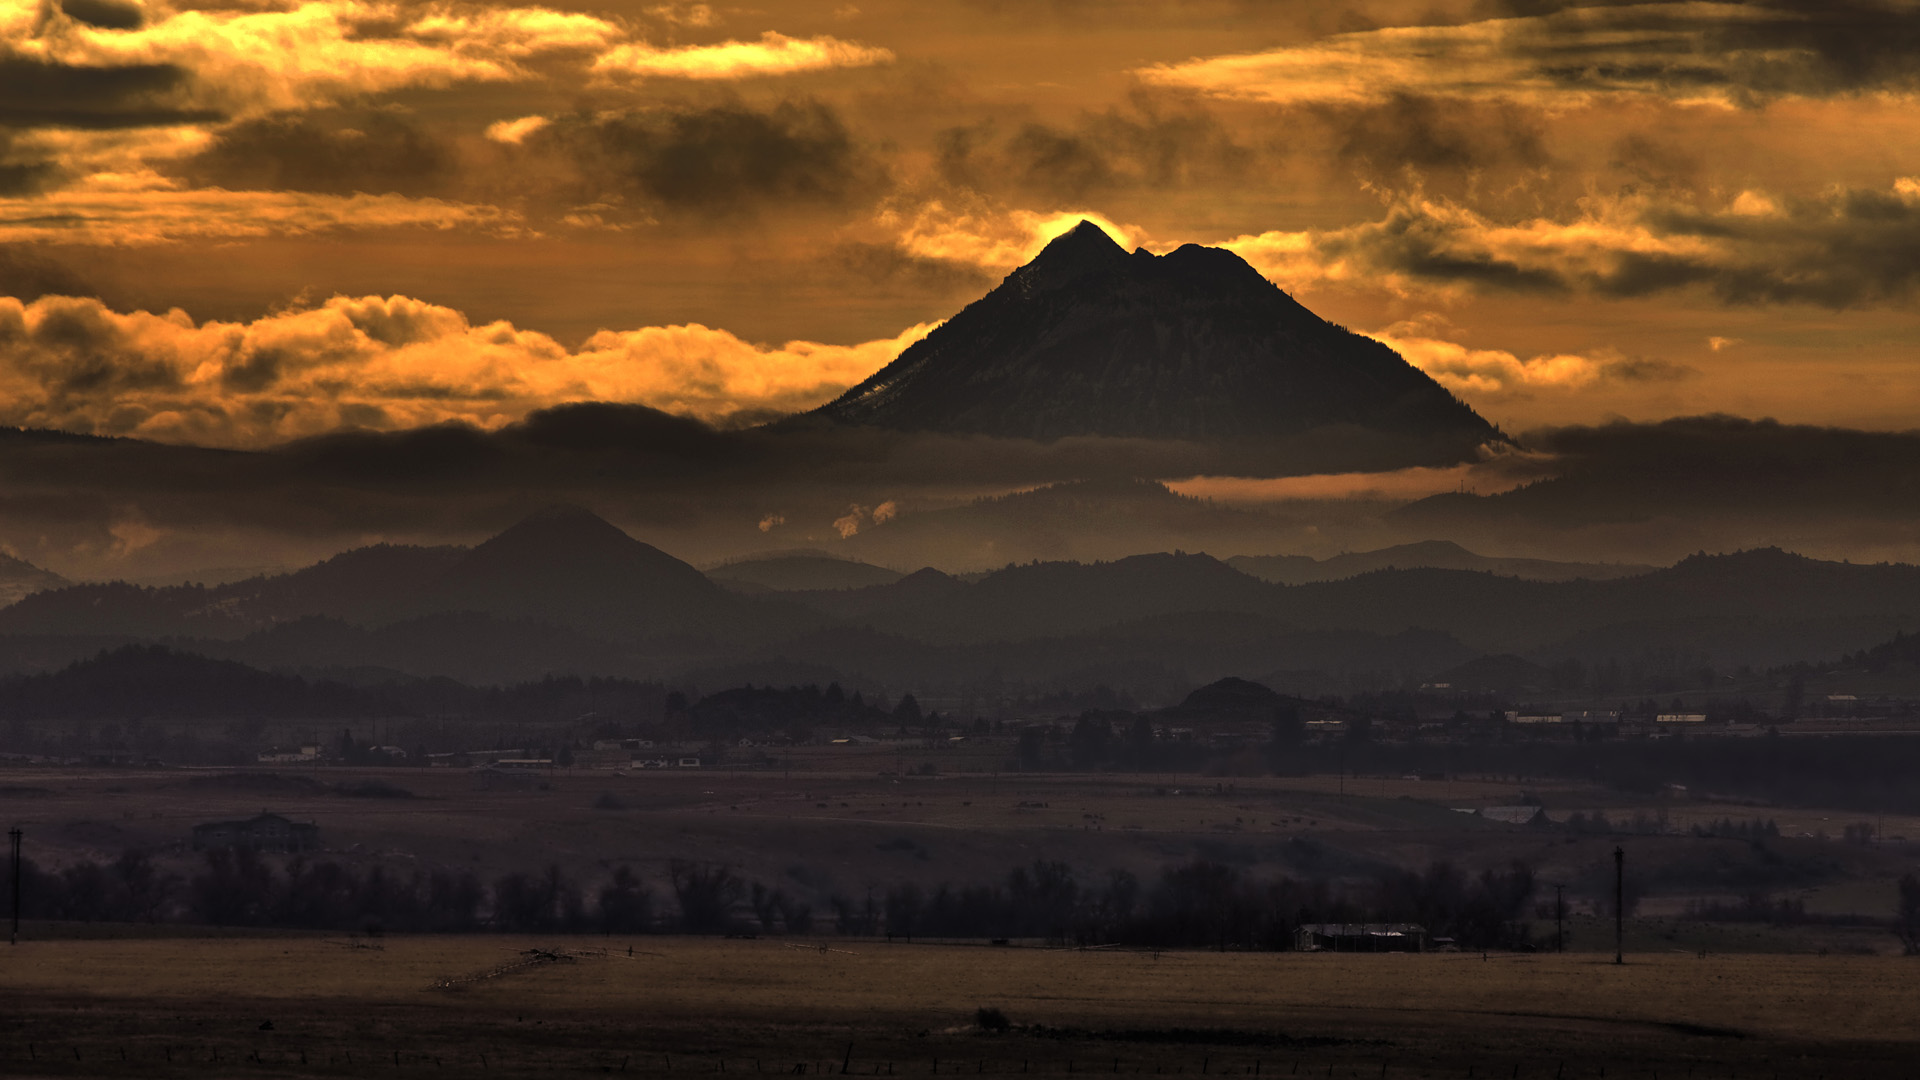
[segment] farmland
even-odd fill
[[[1920,1012],[1911,961],[1873,957],[1636,954],[1622,967],[1604,955],[1359,955],[1172,952],[833,942],[824,948],[779,941],[648,937],[564,942],[496,937],[281,938],[31,941],[0,954],[0,992],[12,1003],[0,1025],[0,1067],[15,1075],[201,1075],[217,1062],[223,1071],[282,1076],[457,1071],[509,1075],[558,1071],[847,1073],[853,1075],[1141,1073],[1379,1076],[1907,1076],[1920,1039]],[[996,1032],[976,1022],[980,1009],[999,1009],[1008,1026]]]

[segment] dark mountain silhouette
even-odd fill
[[[398,616],[427,583],[442,575],[467,552],[459,547],[417,547],[383,544],[349,551],[293,573],[258,577],[213,587],[194,584],[146,588],[122,582],[74,585],[33,594],[0,611],[0,634],[122,634],[150,637],[236,638],[285,620],[307,616],[326,616],[362,624]]]
[[[235,640],[284,623],[317,616],[364,628],[448,613],[474,613],[509,622],[528,620],[621,641],[733,632],[751,637],[792,632],[818,620],[788,605],[756,604],[731,595],[687,564],[630,536],[584,509],[560,508],[534,515],[474,548],[377,546],[350,551],[304,570],[217,586],[140,587],[124,583],[78,585],[36,594],[0,611],[0,634],[89,635]]]
[[[852,589],[887,584],[900,580],[904,575],[897,571],[808,549],[737,560],[706,570],[707,577],[740,591],[762,590],[778,592],[808,590]]]
[[[1456,459],[1499,434],[1473,411],[1384,345],[1334,325],[1311,313],[1229,251],[1188,244],[1162,257],[1140,250],[1129,254],[1089,221],[1048,243],[1039,256],[870,378],[811,415],[838,423],[1046,440],[1085,435],[1223,442],[1266,442],[1324,427],[1384,431],[1428,447],[1429,458]]]
[[[56,672],[0,680],[0,709],[10,715],[52,719],[176,719],[207,720],[352,714],[362,705],[357,695],[344,686],[326,683],[310,684],[298,677],[265,672],[234,662],[172,651],[162,646],[136,645],[102,653]]]
[[[1432,540],[1393,546],[1372,551],[1347,553],[1320,560],[1298,555],[1234,556],[1225,560],[1229,565],[1259,579],[1283,585],[1338,580],[1381,569],[1431,568],[1479,571],[1537,581],[1598,580],[1644,575],[1656,567],[1630,564],[1560,562],[1540,559],[1482,556],[1450,541]]]
[[[1241,711],[1264,708],[1269,710],[1282,700],[1282,696],[1267,686],[1239,677],[1229,676],[1199,688],[1188,695],[1181,703],[1180,708],[1188,710],[1223,711]]]
[[[410,606],[417,613],[470,611],[506,618],[525,618],[628,636],[668,636],[705,633],[740,619],[739,602],[690,565],[634,538],[590,512],[576,507],[558,507],[531,516],[469,551]]]
[[[59,575],[0,552],[0,608],[33,593],[59,588],[70,583]]]

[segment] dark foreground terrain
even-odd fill
[[[294,1076],[595,1073],[849,1075],[1161,1074],[1407,1077],[1909,1077],[1920,1039],[1913,961],[1876,957],[1636,955],[1619,967],[1607,955],[1360,955],[1120,951],[865,942],[799,945],[780,941],[658,938],[588,942],[487,937],[52,940],[20,944],[0,955],[0,1069],[9,1075]]]

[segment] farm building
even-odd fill
[[[1539,806],[1521,805],[1523,806],[1493,806],[1480,808],[1476,815],[1485,819],[1518,825],[1546,824],[1547,820],[1543,808]]]
[[[487,764],[475,766],[470,769],[476,788],[482,790],[507,789],[530,789],[536,786],[542,774],[551,772],[554,763],[549,759],[518,758],[514,759],[503,758]]]
[[[1300,925],[1295,931],[1295,948],[1300,951],[1374,952],[1420,952],[1426,950],[1427,936],[1425,928],[1415,924],[1397,923],[1335,924],[1318,923]]]
[[[294,822],[280,815],[264,812],[250,820],[207,823],[195,826],[192,831],[192,848],[197,851],[242,848],[263,852],[288,853],[318,850],[319,844],[317,824]]]

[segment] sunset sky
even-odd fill
[[[1321,315],[1387,342],[1506,429],[1714,413],[1880,429],[1911,429],[1920,410],[1913,300],[1920,275],[1920,7],[1885,0],[1559,4],[1550,0],[1031,0],[773,0],[752,6],[587,0],[550,6],[361,0],[0,0],[0,322],[0,422],[225,447],[260,447],[346,427],[394,430],[456,419],[492,428],[561,401],[620,400],[734,424],[818,404],[875,370],[1083,216],[1154,252],[1191,242],[1229,247]]]

